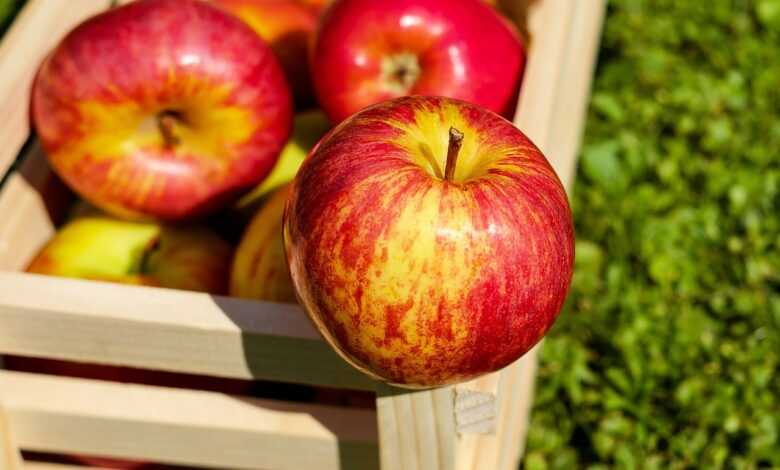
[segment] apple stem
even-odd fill
[[[181,140],[176,136],[175,130],[178,120],[174,113],[167,111],[165,111],[158,114],[157,119],[158,127],[162,135],[165,147],[171,149],[179,144]]]
[[[450,127],[449,132],[449,136],[448,149],[444,176],[446,181],[453,181],[458,155],[463,142],[464,134],[454,127]]]

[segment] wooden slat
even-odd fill
[[[449,470],[454,469],[456,438],[454,404],[455,400],[453,387],[445,387],[434,390],[412,392],[390,387],[383,387],[378,390],[377,405],[378,424],[380,441],[380,457],[382,469],[426,470],[430,469]]]
[[[53,173],[48,165],[39,145],[35,141],[27,151],[18,170],[13,172],[0,190],[0,214],[3,214],[3,220],[0,224],[0,270],[22,271],[54,233],[56,224],[61,219],[72,199],[70,193]]]
[[[373,390],[375,383],[346,364],[321,338],[298,305],[250,301],[182,291],[59,278],[20,273],[0,272],[0,352],[22,355],[236,378],[253,378],[345,388]]]
[[[22,470],[22,461],[20,451],[14,438],[11,433],[11,428],[2,400],[0,400],[0,470]]]
[[[106,8],[109,4],[108,0],[29,0],[0,43],[0,68],[2,75],[0,82],[0,162],[0,176],[5,174],[30,134],[28,107],[30,91],[33,79],[39,65],[45,56],[69,30],[86,18]]]
[[[9,420],[21,448],[33,451],[100,455],[182,465],[194,465],[238,469],[317,469],[360,470],[376,468],[378,463],[375,413],[371,410],[354,409],[232,397],[217,393],[123,384],[0,371],[0,395],[7,407]]]
[[[569,1],[566,2],[571,10],[573,18],[571,22],[566,56],[563,68],[558,79],[557,93],[551,119],[551,133],[546,144],[549,158],[565,187],[570,190],[573,183],[578,153],[582,136],[595,66],[598,53],[603,21],[606,9],[606,0]]]

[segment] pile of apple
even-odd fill
[[[200,291],[274,301],[299,301],[325,338],[350,364],[375,378],[407,387],[427,387],[459,382],[506,366],[531,348],[548,331],[563,305],[572,273],[573,229],[567,197],[551,166],[531,141],[503,117],[513,114],[525,62],[523,42],[509,20],[481,0],[337,0],[327,6],[301,0],[138,0],[91,18],[70,32],[43,62],[34,82],[31,107],[34,126],[53,169],[74,192],[96,209],[77,211],[30,265],[31,272]],[[259,207],[238,238],[231,240],[228,220]]]

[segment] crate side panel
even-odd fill
[[[38,357],[245,379],[260,379],[354,389],[373,390],[374,382],[349,366],[323,341],[299,306],[219,297],[199,293],[60,278],[21,273],[0,272],[0,352]]]
[[[7,405],[9,420],[14,429],[21,448],[35,451],[94,454],[139,460],[149,460],[181,465],[198,465],[242,469],[294,469],[307,468],[330,469],[368,469],[377,467],[376,424],[374,411],[244,398],[217,393],[44,376],[0,371],[0,394]]]

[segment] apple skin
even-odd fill
[[[236,297],[259,300],[296,303],[295,291],[290,278],[282,236],[282,223],[284,210],[290,186],[286,185],[276,191],[254,217],[249,224],[236,250],[231,275],[229,294]]]
[[[299,3],[304,5],[314,10],[318,15],[322,13],[331,2],[331,0],[298,0]]]
[[[380,0],[336,0],[328,8],[318,28],[312,56],[312,72],[318,101],[331,120],[337,122],[370,105],[404,95],[429,95],[444,96],[469,101],[506,116],[511,115],[516,103],[525,62],[525,51],[519,35],[512,25],[493,9],[479,0],[398,0],[391,2]]]
[[[291,97],[281,68],[269,47],[240,19],[198,0],[138,0],[93,17],[72,30],[42,63],[32,89],[32,120],[53,168],[73,190],[96,206],[116,215],[176,220],[200,216],[214,210],[260,182],[270,172],[288,136],[292,117]]]
[[[27,272],[65,277],[69,277],[206,292],[214,294],[225,294],[232,253],[230,245],[208,229],[200,227],[169,227],[154,223],[123,221],[104,216],[86,216],[75,219],[62,227],[32,261],[27,268]]]
[[[351,364],[372,377],[409,388],[431,387],[464,381],[504,367],[522,356],[548,332],[563,305],[572,275],[574,247],[573,221],[565,191],[545,157],[521,131],[496,114],[466,102],[437,97],[405,97],[370,107],[340,124],[317,145],[297,174],[285,211],[284,239],[292,279],[300,302],[327,341]],[[464,133],[453,180],[443,178],[450,126]]]
[[[309,53],[308,49],[317,24],[318,16],[316,10],[295,0],[213,0],[214,4],[235,15],[247,23],[273,50],[283,69],[292,92],[298,109],[304,109],[314,104],[314,97],[308,64]]]

